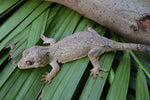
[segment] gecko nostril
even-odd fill
[[[18,66],[19,69],[22,69],[21,66]]]

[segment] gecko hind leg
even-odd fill
[[[42,33],[41,38],[43,40],[43,44],[47,44],[48,43],[52,44],[56,43],[56,39],[50,38],[45,37]]]
[[[99,33],[94,30],[90,27],[88,28],[88,32],[92,32],[92,33],[100,35],[99,34]]]
[[[100,73],[99,71],[109,72],[108,71],[108,70],[102,68],[98,60],[99,57],[105,52],[105,48],[96,47],[96,48],[91,49],[88,54],[88,56],[91,62],[94,67],[95,68],[91,69],[91,76],[93,76],[93,78],[96,78],[96,74],[97,75],[102,78],[103,77]]]

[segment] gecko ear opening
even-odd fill
[[[50,52],[47,52],[45,55],[47,60],[48,58],[49,60],[50,54]]]

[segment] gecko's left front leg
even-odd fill
[[[60,69],[60,67],[56,61],[54,61],[49,64],[52,66],[52,71],[51,69],[50,73],[46,72],[46,75],[42,75],[42,77],[43,77],[41,81],[44,81],[44,84],[48,83],[49,85],[50,83],[52,79],[52,78],[56,76]]]

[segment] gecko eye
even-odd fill
[[[26,64],[29,65],[33,65],[33,62],[31,61],[26,61]]]

